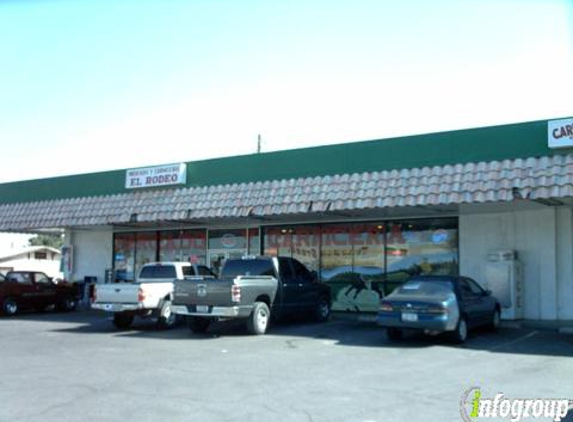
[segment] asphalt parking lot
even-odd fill
[[[325,324],[291,322],[275,325],[266,336],[249,336],[238,324],[216,324],[206,335],[194,335],[184,326],[168,331],[158,331],[151,322],[139,321],[129,331],[117,332],[103,313],[85,312],[30,314],[0,319],[0,422],[133,421],[359,421],[461,421],[460,404],[463,393],[471,387],[480,386],[483,395],[492,397],[499,392],[510,398],[573,398],[573,335],[530,329],[502,329],[496,333],[476,332],[461,348],[441,339],[412,336],[398,343],[388,343],[382,330],[371,323],[336,318]]]

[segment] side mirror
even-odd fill
[[[485,290],[484,295],[485,296],[492,296],[492,291],[488,289],[489,290]]]
[[[314,282],[318,282],[319,280],[318,274],[317,271],[313,270],[311,272],[310,270],[311,281]]]

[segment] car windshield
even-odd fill
[[[414,280],[410,280],[400,287],[397,292],[400,294],[429,295],[440,295],[449,294],[453,292],[453,286],[451,282],[447,281],[439,281],[433,280],[429,281]]]

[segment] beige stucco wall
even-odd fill
[[[485,279],[485,266],[488,252],[500,249],[515,249],[523,266],[524,297],[524,315],[525,319],[544,320],[564,320],[573,319],[573,222],[571,208],[546,207],[538,210],[515,211],[491,213],[464,214],[460,216],[460,273],[480,280]]]
[[[99,282],[104,282],[105,270],[111,268],[112,262],[113,244],[113,235],[111,229],[105,228],[95,230],[87,230],[75,229],[66,231],[65,242],[66,246],[73,245],[73,270],[70,279],[74,281],[83,281],[85,276],[96,276]]]

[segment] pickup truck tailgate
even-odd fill
[[[95,303],[138,303],[138,291],[140,286],[136,284],[124,283],[115,283],[113,284],[100,284],[96,286],[96,297]]]
[[[204,279],[206,280],[176,281],[174,287],[174,294],[173,305],[198,305],[221,306],[229,306],[233,305],[231,294],[232,292],[233,280],[214,280]]]

